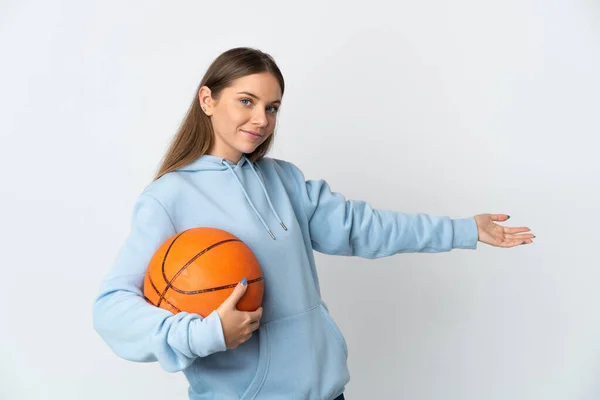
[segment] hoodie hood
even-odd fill
[[[236,164],[224,158],[212,155],[205,154],[198,158],[194,161],[185,166],[178,169],[180,171],[192,172],[197,171],[220,171],[227,169],[226,163],[235,169],[243,167],[246,162],[251,163],[244,154],[241,158]]]
[[[263,181],[257,172],[258,165],[254,165],[244,154],[236,164],[224,158],[205,154],[186,166],[177,170],[182,171],[190,172],[201,171],[229,171],[235,179],[250,206],[268,234],[269,234],[274,241],[276,237],[263,218],[252,201],[236,172],[237,171],[247,165],[251,168],[262,189],[272,212],[282,228],[287,232],[287,228],[278,214],[274,207],[265,185]]]

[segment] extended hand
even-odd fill
[[[478,228],[478,240],[489,245],[508,248],[523,244],[532,244],[532,238],[536,237],[530,233],[524,233],[530,231],[530,229],[526,227],[519,227],[511,228],[498,225],[493,222],[496,221],[502,222],[508,220],[509,216],[502,214],[481,214],[474,217]]]

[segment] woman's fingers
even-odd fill
[[[528,232],[531,230],[527,227],[519,227],[511,228],[505,227],[504,230],[505,233],[512,234],[517,233]]]
[[[494,221],[497,221],[502,222],[507,220],[511,217],[509,215],[503,214],[489,214],[490,218]]]
[[[506,233],[505,238],[512,239],[531,239],[535,238],[535,235],[531,234],[507,234]]]
[[[257,330],[260,324],[260,320],[262,317],[262,307],[259,307],[256,311],[252,312],[247,312],[247,323],[249,327],[251,332]]]
[[[518,239],[509,239],[511,240],[506,240],[502,243],[501,243],[499,247],[514,247],[520,245],[524,245],[533,243],[534,242],[530,239],[524,239],[526,240]]]
[[[254,330],[258,329],[259,325],[260,325],[260,321],[253,321],[255,322],[251,322],[249,326],[251,330],[252,331],[256,331]]]
[[[254,323],[258,321],[262,318],[262,307],[259,307],[256,311],[250,312],[246,312],[247,319],[248,323]]]

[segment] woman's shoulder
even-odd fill
[[[141,197],[151,197],[163,205],[171,203],[180,193],[185,183],[185,179],[179,171],[174,171],[165,174],[146,185],[141,192]]]

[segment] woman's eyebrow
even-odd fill
[[[259,100],[259,97],[254,94],[251,93],[246,91],[241,91],[243,92],[237,92],[237,94],[244,94],[254,98],[258,100]],[[271,103],[281,103],[281,100],[274,100],[276,101],[272,101]]]

